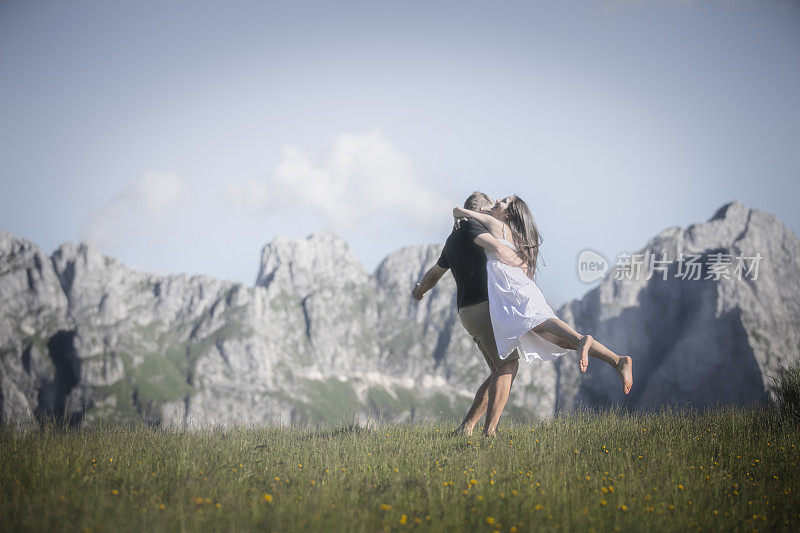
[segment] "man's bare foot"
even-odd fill
[[[579,367],[581,372],[586,372],[588,365],[588,359],[589,349],[592,344],[593,338],[591,335],[585,334],[578,343],[577,350],[580,354]]]
[[[450,435],[453,436],[471,436],[473,432],[473,430],[472,429],[468,429],[462,426],[459,426],[459,427],[452,431]]]
[[[632,359],[628,356],[621,356],[615,368],[616,371],[622,380],[623,382],[623,389],[625,394],[629,393],[632,387],[633,382],[632,369]]]

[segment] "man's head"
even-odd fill
[[[476,191],[471,194],[466,200],[463,207],[473,211],[479,211],[490,208],[496,203],[489,196],[482,192]]]

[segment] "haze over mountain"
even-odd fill
[[[3,422],[31,423],[48,414],[64,415],[75,421],[143,417],[151,423],[184,426],[239,423],[278,424],[340,420],[352,415],[362,418],[386,417],[396,420],[462,416],[487,371],[482,357],[458,320],[453,279],[449,274],[418,304],[410,297],[410,290],[440,255],[439,245],[407,247],[388,255],[370,275],[342,239],[332,232],[321,232],[299,240],[279,238],[263,247],[258,277],[253,287],[204,276],[157,275],[133,269],[97,252],[91,243],[65,243],[49,257],[32,242],[0,231],[0,398]],[[673,260],[662,273],[630,280],[611,271],[597,288],[555,310],[559,316],[618,352],[633,356],[635,383],[627,397],[611,368],[592,358],[586,374],[579,374],[574,351],[554,363],[522,364],[510,397],[509,416],[520,420],[542,419],[583,402],[595,406],[619,402],[636,409],[689,402],[697,407],[767,401],[778,367],[798,358],[800,339],[800,239],[772,215],[734,202],[722,206],[707,222],[666,229],[648,241],[639,252]],[[721,253],[733,259],[728,279],[703,268],[699,279],[684,279],[675,260],[680,254],[697,254],[705,266]],[[762,256],[757,275],[738,279],[734,271],[737,256]]]

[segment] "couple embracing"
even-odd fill
[[[506,403],[522,356],[528,362],[535,360],[549,361],[572,350],[578,350],[580,372],[586,372],[589,355],[613,366],[622,381],[624,393],[628,394],[632,385],[632,359],[628,356],[619,356],[589,335],[582,335],[557,317],[533,280],[539,251],[539,232],[528,206],[518,196],[509,196],[495,202],[484,193],[476,192],[467,198],[463,208],[454,208],[453,213],[456,223],[436,264],[430,268],[412,291],[413,297],[419,302],[449,269],[456,282],[458,312],[462,325],[473,338],[484,357],[491,373],[478,389],[471,407],[455,434],[471,435],[479,419],[485,414],[484,435],[493,436]]]

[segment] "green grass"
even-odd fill
[[[315,428],[243,428],[188,431],[155,429],[142,425],[101,425],[79,429],[60,429],[52,424],[32,431],[0,430],[0,530],[89,530],[93,531],[260,530],[388,531],[418,527],[431,530],[518,531],[562,530],[575,531],[797,530],[800,526],[800,427],[775,408],[721,408],[703,413],[666,409],[653,414],[582,410],[535,425],[501,425],[501,438],[447,436],[454,423],[381,425],[363,428],[353,424]]]
[[[787,366],[780,368],[777,377],[773,379],[773,385],[777,394],[777,401],[775,402],[782,417],[800,422],[800,358]]]

